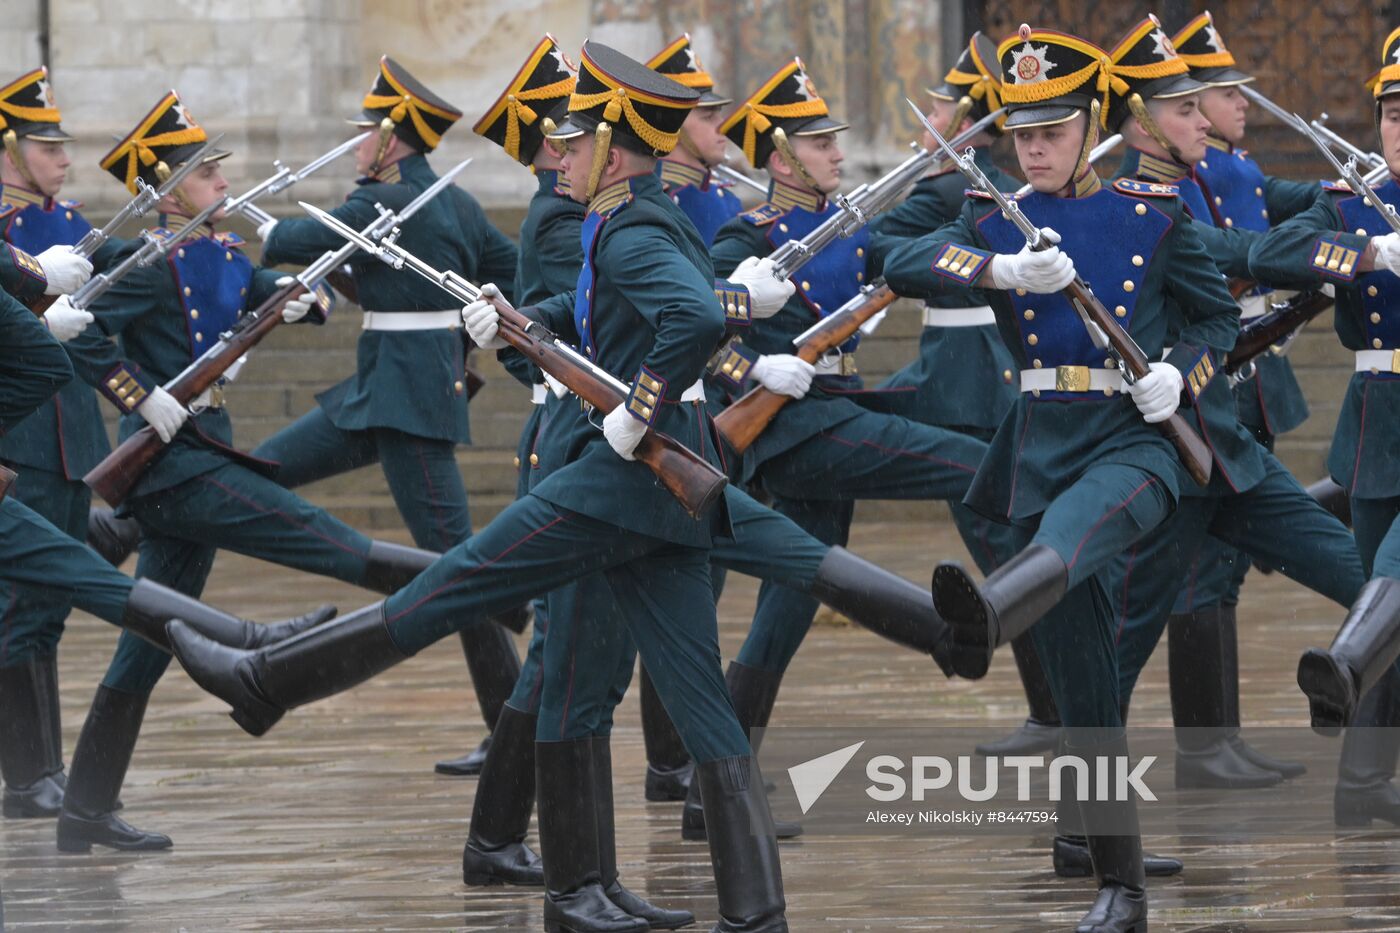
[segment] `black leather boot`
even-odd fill
[[[1246,789],[1274,786],[1284,779],[1280,772],[1260,767],[1241,755],[1230,738],[1238,735],[1238,668],[1234,608],[1213,606],[1171,616],[1168,625],[1169,682],[1176,741],[1175,787],[1182,788]]]
[[[473,750],[458,758],[436,762],[434,766],[435,773],[455,777],[466,777],[479,775],[482,771],[489,754],[492,742],[492,736],[488,733]]]
[[[261,649],[248,651],[221,645],[203,636],[196,626],[180,621],[171,622],[167,629],[175,656],[196,683],[232,706],[231,717],[246,731],[255,736],[265,734],[288,710],[353,687],[406,659],[390,637],[381,602],[363,608],[336,621]]]
[[[472,776],[480,773],[490,744],[490,736],[513,690],[521,669],[521,663],[513,638],[498,624],[471,625],[459,632],[459,638],[477,699],[488,734],[477,749],[459,758],[435,763],[435,773],[457,776]]]
[[[755,737],[754,730],[766,728],[775,702],[782,675],[732,661],[726,671],[726,684],[740,725],[749,737],[755,759],[761,742],[761,732]],[[692,780],[682,813],[682,836],[686,841],[703,841],[706,837],[706,824],[701,788]],[[777,838],[794,838],[802,834],[802,827],[798,823],[787,821],[773,821]]]
[[[52,763],[46,726],[47,700],[41,695],[43,678],[40,672],[43,662],[36,657],[19,664],[0,669],[0,772],[5,784],[0,810],[7,819],[51,818],[58,815],[63,804],[64,788],[53,778],[62,768],[55,769]]]
[[[36,672],[40,680],[39,694],[42,701],[41,711],[43,715],[47,765],[46,769],[53,781],[61,788],[66,787],[66,778],[63,751],[60,698],[58,686],[57,657],[56,652],[38,657],[39,665]]]
[[[944,562],[933,571],[932,594],[935,607],[952,629],[952,667],[958,676],[974,680],[985,676],[994,650],[1021,635],[1062,599],[1067,589],[1068,569],[1058,554],[1048,546],[1032,544],[1017,554],[986,578],[979,587],[959,563]]]
[[[324,605],[305,615],[274,623],[258,624],[232,616],[191,597],[142,577],[134,582],[125,607],[121,626],[168,653],[172,651],[166,625],[177,618],[218,644],[244,649],[255,649],[274,644],[328,621],[337,614],[334,606]]]
[[[643,664],[640,669],[640,709],[647,764],[645,780],[645,799],[654,802],[684,801],[687,797],[693,770],[693,764]]]
[[[1350,723],[1360,699],[1380,681],[1400,654],[1400,580],[1377,576],[1366,583],[1328,650],[1308,649],[1300,659],[1297,675],[1298,684],[1309,699],[1313,730],[1334,735],[1337,729]]]
[[[1346,731],[1340,759],[1338,779],[1334,793],[1334,816],[1337,827],[1366,827],[1377,819],[1400,826],[1400,791],[1392,782],[1396,772],[1397,755],[1400,751],[1400,677],[1392,668],[1362,699],[1352,727]]]
[[[1075,737],[1082,740],[1090,731],[1098,734],[1083,745],[1071,739],[1065,743],[1065,752],[1090,762],[1090,784],[1079,806],[1082,821],[1088,833],[1087,844],[1099,890],[1092,908],[1075,928],[1077,933],[1147,933],[1146,877],[1135,800],[1130,794],[1127,800],[1114,800],[1116,775],[1107,775],[1110,786],[1104,789],[1096,785],[1097,770],[1092,763],[1097,756],[1116,758],[1129,754],[1126,739],[1112,730],[1080,730]]]
[[[1087,877],[1093,874],[1093,865],[1077,794],[1077,780],[1073,769],[1065,769],[1063,773],[1062,795],[1056,806],[1057,818],[1057,835],[1053,838],[1052,861],[1055,875],[1066,878]],[[1180,873],[1184,867],[1182,860],[1145,853],[1143,860],[1145,874],[1154,877],[1169,877]],[[1057,754],[1069,754],[1062,750]]]
[[[469,831],[463,854],[463,878],[466,885],[479,886],[510,885],[538,887],[545,883],[540,857],[524,843],[535,801],[535,736],[537,716],[505,706],[498,717],[493,745],[478,782]]]
[[[162,834],[139,830],[115,815],[118,795],[131,759],[144,715],[147,698],[99,686],[73,755],[72,770],[57,827],[57,845],[60,852],[85,854],[95,844],[125,851],[164,850],[172,845],[171,838]]]
[[[546,933],[641,933],[649,928],[647,922],[624,911],[609,899],[603,888],[601,868],[599,864],[597,815],[593,784],[593,739],[585,738],[536,744],[536,778],[539,791],[539,829],[545,876],[544,927]]]
[[[138,548],[141,538],[141,530],[137,520],[129,518],[116,518],[113,509],[105,507],[91,507],[89,514],[86,542],[100,556],[114,567],[118,567]]]
[[[951,635],[950,627],[935,609],[930,595],[914,584],[838,546],[833,546],[822,560],[811,590],[813,595],[867,629],[902,646],[929,655],[947,676],[953,675]]]
[[[1347,491],[1328,476],[1305,487],[1307,493],[1327,511],[1336,517],[1344,524],[1351,528],[1352,523],[1351,508]]]
[[[366,567],[361,583],[367,589],[387,595],[393,594],[405,586],[435,562],[441,555],[435,552],[376,539],[372,541],[366,559]]]
[[[749,757],[734,757],[696,764],[696,780],[706,801],[709,845],[716,883],[720,919],[710,933],[784,933],[788,930],[778,849],[774,833],[761,830],[773,825],[756,760]]]
[[[1004,738],[976,746],[975,750],[979,755],[1001,757],[1032,754],[1053,749],[1058,741],[1060,733],[1059,715],[1031,636],[1027,633],[1014,639],[1011,646],[1029,708],[1029,716],[1019,728]]]
[[[597,833],[598,860],[601,881],[605,894],[613,904],[632,916],[645,920],[652,930],[666,930],[683,928],[696,922],[694,915],[688,911],[661,908],[636,895],[621,884],[617,865],[612,778],[612,763],[609,737],[594,735],[592,739],[592,781]]]

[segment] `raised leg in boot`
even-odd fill
[[[1300,660],[1297,675],[1298,685],[1308,697],[1313,729],[1333,735],[1337,729],[1350,723],[1360,701],[1386,674],[1400,655],[1400,579],[1378,576],[1367,582],[1328,650],[1308,649]]]

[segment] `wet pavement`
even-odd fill
[[[295,711],[262,739],[248,738],[174,666],[153,698],[123,797],[127,820],[171,834],[176,846],[165,854],[61,856],[53,844],[53,821],[0,821],[0,876],[7,930],[540,930],[540,893],[521,889],[464,887],[459,863],[476,780],[435,776],[432,763],[475,746],[483,730],[456,639],[448,639],[350,693]],[[1023,834],[810,835],[781,847],[792,931],[1070,930],[1093,898],[1092,880],[1057,880],[1050,870],[1047,829]],[[1151,884],[1152,929],[1176,931],[1400,930],[1400,833],[1376,831],[1281,836],[1153,837],[1147,847],[1186,858],[1185,874]],[[1025,706],[1008,651],[980,683],[947,682],[931,662],[839,621],[815,625],[785,680],[772,725],[842,726],[918,721],[982,725],[991,737],[1021,721]],[[716,917],[707,848],[679,840],[679,804],[644,803],[642,746],[634,691],[619,712],[613,739],[620,866],[625,883],[653,900],[694,910],[706,930]],[[1247,725],[1305,727],[1308,709],[1292,678],[1302,648],[1326,643],[1344,613],[1280,577],[1253,574],[1240,613],[1242,707]],[[373,600],[361,590],[224,554],[205,595],[215,605],[262,620],[329,601],[347,610]],[[75,614],[59,655],[67,755],[115,642],[115,628]],[[963,553],[950,525],[858,525],[850,547],[922,584],[937,559]],[[720,610],[724,654],[731,658],[742,639],[757,588],[733,573]],[[1134,724],[1170,722],[1163,645],[1133,699]],[[1265,790],[1240,792],[1244,807]]]

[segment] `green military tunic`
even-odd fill
[[[938,312],[971,312],[959,305],[959,296],[942,293],[924,297],[926,322],[919,340],[919,358],[885,380],[877,388],[903,391],[902,395],[890,393],[885,404],[895,413],[928,424],[976,430],[990,437],[1016,397],[1014,363],[986,309],[988,323],[976,325],[952,322],[952,314]],[[871,263],[876,274],[882,269],[884,257],[903,241],[928,234],[956,218],[965,200],[966,178],[953,168],[918,181],[905,201],[872,222]],[[975,148],[975,161],[998,189],[1012,193],[1021,183],[995,166],[988,147]]]

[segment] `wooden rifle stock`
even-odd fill
[[[1304,291],[1293,296],[1270,312],[1242,327],[1234,347],[1228,355],[1223,370],[1232,375],[1244,369],[1256,359],[1333,305],[1333,300],[1320,291]]]
[[[9,468],[0,465],[0,501],[3,501],[17,477],[17,473]]]
[[[714,420],[717,430],[737,453],[743,453],[753,444],[773,419],[792,398],[759,386],[752,389],[717,415]],[[797,350],[798,357],[814,365],[827,352],[839,346],[856,333],[860,326],[896,300],[898,296],[884,284],[867,295],[860,304],[835,312],[829,319],[831,324],[804,342]]]
[[[1127,372],[1135,381],[1150,374],[1149,361],[1135,342],[1089,289],[1082,279],[1077,276],[1063,292],[1073,302],[1077,302],[1104,334],[1112,347],[1122,359]],[[1154,426],[1175,446],[1184,467],[1198,485],[1204,486],[1209,483],[1213,462],[1211,450],[1179,411]]]
[[[54,295],[43,294],[26,303],[26,306],[37,316],[42,318],[45,313],[60,296]]]
[[[1258,283],[1254,280],[1243,278],[1231,278],[1227,280],[1227,286],[1232,297],[1237,301],[1243,298],[1248,292],[1257,287]]]
[[[254,347],[283,320],[279,311],[286,302],[306,292],[305,286],[295,280],[274,294],[254,311],[244,316],[229,334],[163,388],[182,405],[187,405],[212,385],[242,356]],[[151,426],[145,426],[130,436],[83,478],[85,483],[113,507],[119,505],[166,446]]]
[[[634,458],[647,465],[690,515],[697,519],[709,509],[723,492],[727,479],[721,471],[673,438],[655,429],[649,429],[634,451]],[[612,385],[590,369],[556,349],[551,341],[541,339],[528,331],[531,324],[539,325],[503,301],[493,302],[500,315],[499,337],[588,403],[606,414],[625,402],[625,397]]]

